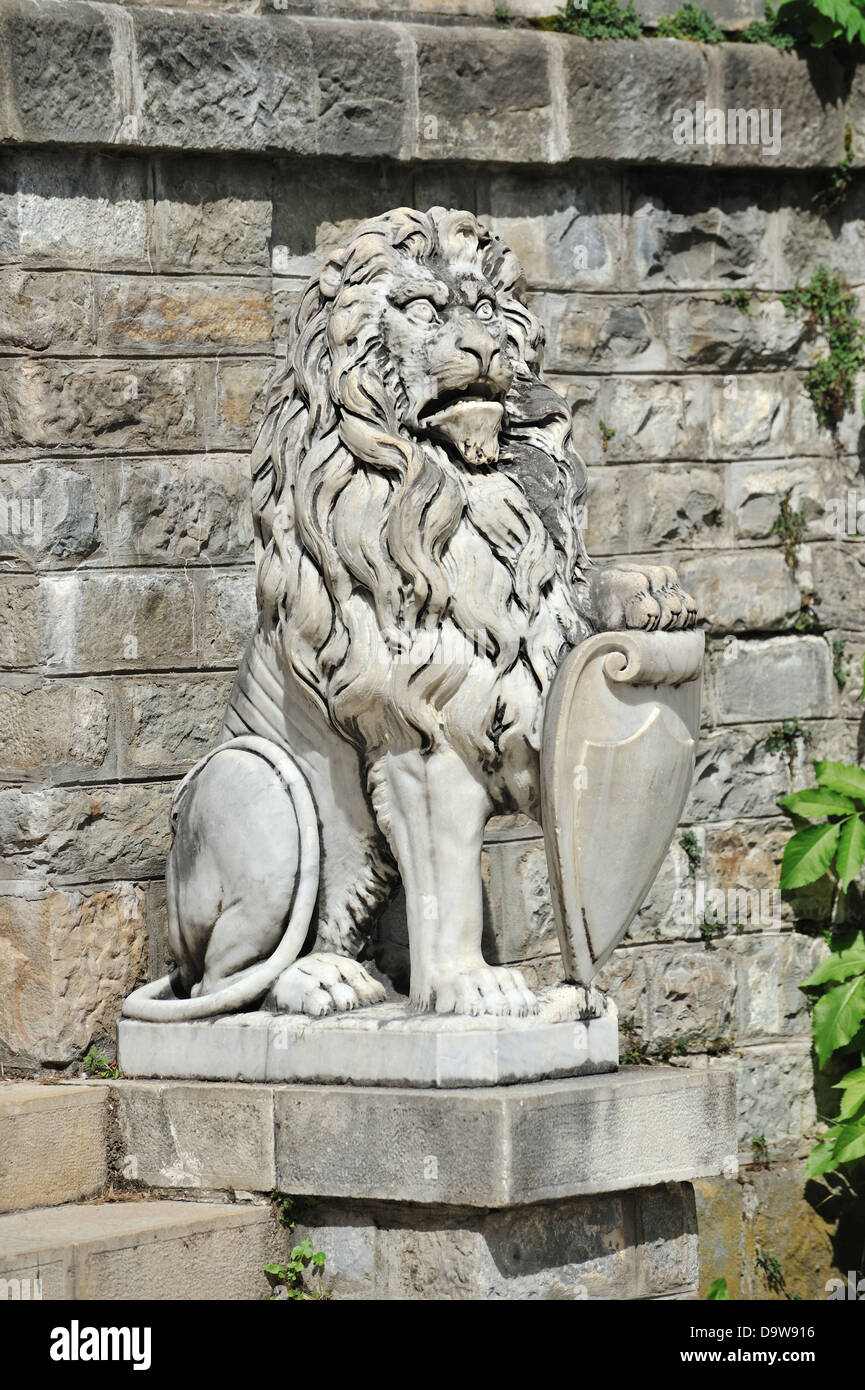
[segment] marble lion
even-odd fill
[[[221,745],[192,770],[174,796],[167,882],[174,975],[131,995],[124,1012],[136,1018],[181,1019],[236,1011],[265,999],[268,1008],[317,1016],[376,1002],[384,989],[358,958],[400,877],[405,888],[413,1005],[445,1013],[521,1015],[536,1005],[518,969],[488,966],[482,955],[481,845],[487,819],[519,811],[539,821],[539,753],[546,693],[563,655],[595,630],[691,627],[696,609],[668,567],[592,568],[580,533],[587,474],[570,441],[570,409],[541,376],[542,327],[521,296],[522,269],[511,251],[469,213],[436,207],[426,214],[402,207],[364,223],[326,260],[303,294],[252,457],[259,618],[225,712]]]

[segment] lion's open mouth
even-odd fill
[[[499,450],[499,432],[504,412],[504,395],[490,383],[478,381],[461,390],[448,390],[427,404],[419,413],[418,423],[432,434],[453,445],[466,463],[476,466],[488,465],[497,462]]]

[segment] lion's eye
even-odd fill
[[[492,319],[494,315],[494,306],[490,300],[483,300],[477,305],[476,312],[476,316],[483,321],[488,321]]]
[[[405,313],[412,320],[419,323],[429,323],[434,321],[437,317],[436,307],[431,300],[421,298],[411,301],[405,308]]]

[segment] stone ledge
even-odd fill
[[[319,18],[285,14],[210,13],[62,0],[0,0],[0,143],[280,154],[431,161],[557,165],[573,160],[726,167],[811,168],[834,164],[842,158],[845,120],[857,135],[865,126],[865,72],[858,68],[845,101],[843,71],[833,59],[819,52],[804,59],[760,46],[721,45],[710,49],[672,40],[594,41],[537,31]],[[677,144],[673,137],[673,112],[701,103],[724,110],[751,107],[782,110],[781,148],[777,156],[764,155],[759,144]],[[859,164],[865,159],[854,139]]]
[[[141,1184],[158,1189],[266,1191],[273,1187],[300,1195],[498,1208],[734,1173],[736,1167],[735,1076],[731,1068],[719,1066],[697,1071],[673,1068],[629,1069],[607,1078],[584,1077],[497,1088],[432,1091],[376,1087],[129,1081],[115,1082],[125,1167]]]
[[[106,1093],[88,1085],[46,1085],[24,1082],[9,1082],[0,1086],[0,1212],[16,1212],[53,1203],[61,1204],[98,1193],[106,1179],[105,1127],[106,1123]]]

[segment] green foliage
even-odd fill
[[[837,638],[832,640],[833,675],[839,687],[843,689],[847,682],[849,674],[849,658],[846,654],[846,642],[842,639]]]
[[[765,1136],[761,1134],[753,1137],[751,1141],[751,1145],[753,1162],[755,1166],[768,1169],[771,1163],[770,1148]]]
[[[289,1230],[294,1229],[295,1224],[293,1214],[296,1204],[295,1198],[274,1188],[269,1194],[269,1200],[275,1209],[280,1225]]]
[[[852,405],[856,374],[865,364],[865,332],[856,315],[856,298],[840,274],[820,265],[807,285],[781,295],[782,302],[789,315],[799,311],[805,313],[810,327],[823,333],[828,344],[828,353],[813,363],[806,376],[805,383],[820,423],[834,432],[847,409]]]
[[[786,51],[794,46],[795,38],[785,27],[776,10],[767,0],[764,21],[753,21],[741,34],[741,41],[748,43],[758,43],[770,45],[781,51]]]
[[[688,858],[690,871],[695,872],[700,866],[702,854],[696,834],[693,830],[688,830],[680,837],[679,844]]]
[[[119,1074],[118,1066],[106,1058],[97,1050],[95,1046],[91,1046],[84,1058],[82,1064],[83,1071],[86,1076],[101,1079],[116,1079]]]
[[[794,512],[790,502],[790,492],[779,501],[779,515],[772,526],[772,533],[781,537],[786,562],[790,568],[796,569],[798,565],[798,549],[804,539],[807,528],[807,516],[804,511]]]
[[[572,0],[568,0],[563,9],[559,10],[554,18],[552,27],[560,31],[579,35],[591,39],[640,39],[643,33],[643,18],[636,10],[632,0],[620,5],[616,0],[587,0],[582,4],[577,4]]]
[[[510,22],[510,17],[509,12],[506,6],[500,6],[496,8],[494,16],[498,26],[504,28],[509,26]]]
[[[751,314],[751,296],[750,292],[744,289],[724,291],[721,297],[723,304],[737,308],[742,312],[746,314]]]
[[[267,1301],[329,1301],[333,1291],[323,1288],[323,1277],[326,1257],[323,1251],[314,1252],[309,1238],[305,1238],[293,1247],[287,1263],[273,1263],[264,1267],[264,1272],[268,1278],[272,1291]]]
[[[711,1285],[706,1296],[706,1301],[730,1301],[730,1296],[726,1280],[723,1276],[714,1280]]]
[[[765,1251],[758,1247],[755,1256],[755,1267],[764,1277],[768,1288],[773,1292],[786,1293],[785,1279],[783,1267],[778,1257]]]
[[[599,422],[599,428],[601,435],[603,452],[606,452],[609,443],[615,436],[616,432],[615,428],[609,426],[602,418]]]
[[[839,1165],[865,1157],[865,936],[860,928],[829,938],[830,954],[800,986],[804,991],[817,991],[812,1017],[812,1033],[819,1066],[824,1069],[832,1057],[853,1055],[856,1063],[833,1088],[843,1092],[837,1117],[808,1160],[807,1174],[810,1178],[837,1169]],[[780,803],[799,826],[784,848],[780,884],[782,889],[804,886],[828,874],[835,890],[847,891],[865,863],[865,768],[836,761],[817,761],[814,765],[818,785],[783,797]]]
[[[822,47],[830,43],[865,44],[865,7],[862,0],[782,0],[777,9],[778,20],[788,32],[816,47]]]
[[[845,154],[843,159],[829,171],[829,184],[815,195],[812,200],[817,206],[817,210],[821,215],[825,215],[845,200],[853,179],[853,139],[852,126],[848,122],[845,126]]]
[[[794,752],[797,741],[801,739],[803,743],[808,744],[812,741],[812,731],[800,723],[799,717],[786,721],[772,729],[766,743],[767,750],[772,753],[785,752],[790,758]]]
[[[658,37],[697,41],[710,44],[724,42],[724,34],[709,14],[695,3],[687,3],[673,14],[661,17],[658,21],[657,31]]]

